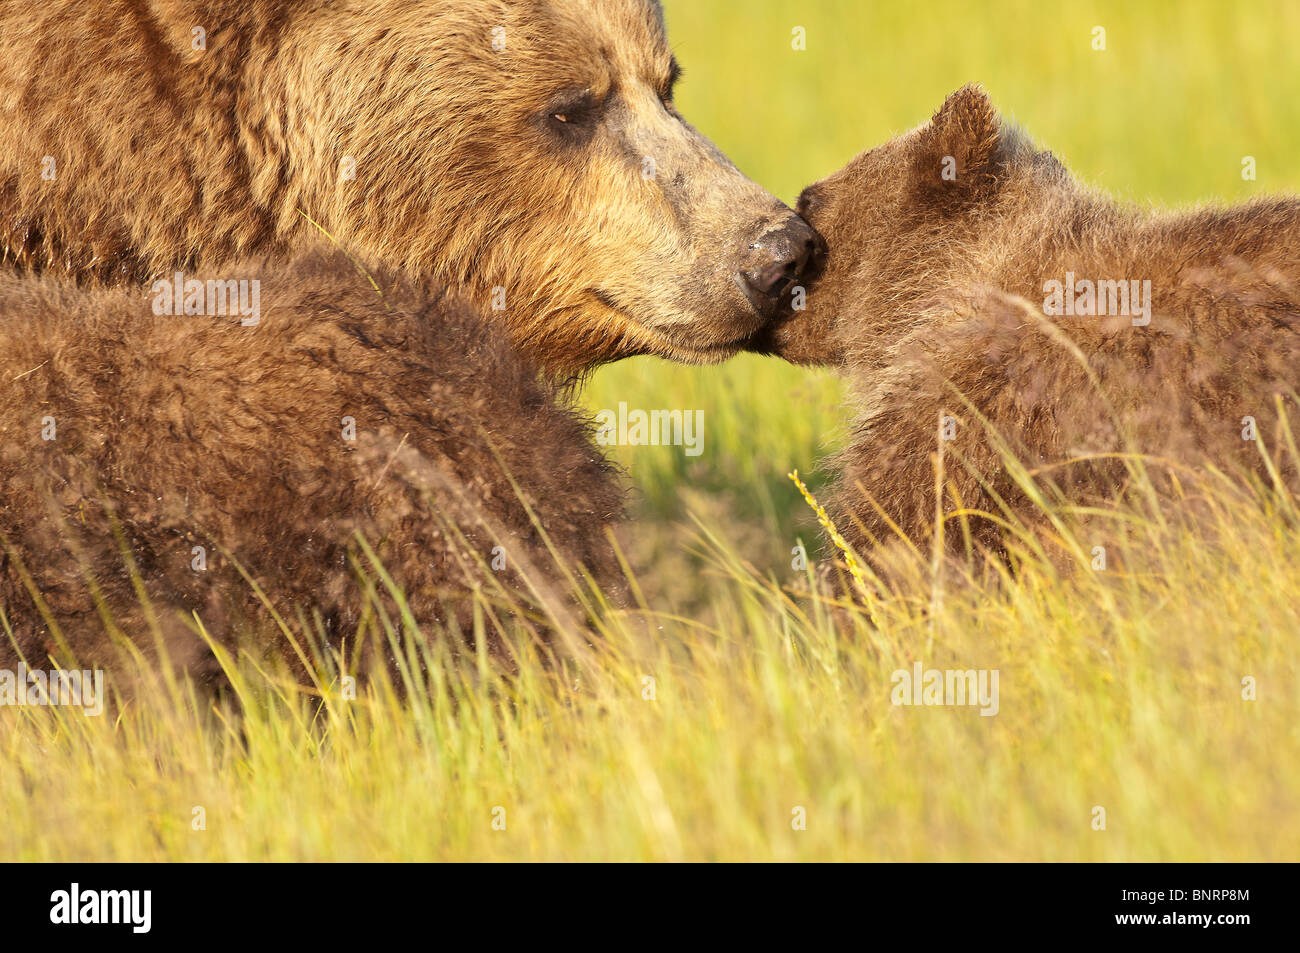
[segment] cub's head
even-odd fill
[[[1003,123],[989,97],[977,86],[966,86],[951,95],[929,123],[858,156],[841,170],[804,190],[797,209],[824,238],[828,249],[823,273],[808,295],[806,310],[793,312],[773,323],[757,337],[757,348],[803,364],[837,364],[843,359],[846,340],[873,327],[890,305],[936,293],[936,278],[953,261],[977,261],[981,243],[988,237],[991,217],[1011,213],[1042,190],[1028,184],[1063,180],[1067,173],[1049,153],[1036,151],[1016,127]]]
[[[817,252],[817,237],[795,213],[746,177],[678,112],[673,99],[680,68],[669,47],[659,0],[372,0],[323,6],[296,44],[284,47],[294,72],[286,83],[293,167],[305,183],[297,198],[333,234],[372,255],[457,286],[509,327],[516,342],[554,372],[571,373],[628,355],[651,354],[694,362],[720,361],[738,350],[774,316]]]

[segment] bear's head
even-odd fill
[[[944,282],[955,274],[977,277],[990,240],[1018,240],[1020,228],[994,228],[994,220],[1040,221],[1050,196],[1069,180],[1064,167],[1047,152],[1038,152],[1017,127],[1002,122],[992,102],[980,87],[968,85],[951,95],[928,123],[858,156],[839,171],[804,190],[797,209],[825,239],[827,249],[823,271],[808,294],[806,309],[792,312],[769,325],[754,341],[755,349],[801,364],[837,364],[858,359],[861,348],[880,349],[907,328],[900,325],[943,291]]]
[[[626,356],[648,353],[702,364],[730,357],[773,317],[818,250],[816,235],[794,212],[745,176],[678,113],[672,97],[680,69],[669,48],[659,0],[373,0],[315,6],[279,49],[290,187],[282,214],[292,217],[297,208],[361,253],[453,285],[507,325],[516,343],[552,372],[569,375]]]

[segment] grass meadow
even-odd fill
[[[1016,575],[970,577],[939,592],[922,578],[857,603],[805,598],[825,557],[816,517],[786,474],[798,468],[816,495],[828,479],[823,463],[845,439],[844,391],[834,375],[747,356],[720,367],[692,368],[641,358],[601,369],[581,395],[588,408],[703,409],[703,453],[688,457],[680,447],[614,447],[633,490],[633,519],[623,542],[636,569],[637,610],[595,613],[601,637],[554,662],[521,636],[517,672],[503,672],[486,657],[408,646],[407,668],[430,673],[397,687],[380,678],[349,698],[328,657],[310,686],[249,660],[229,660],[243,713],[198,703],[187,685],[164,682],[119,712],[93,719],[74,709],[0,708],[0,860],[1300,860],[1300,512],[1293,498],[1217,485],[1194,519],[1153,510],[1124,513],[1125,567],[1104,572],[1040,557],[1026,539]],[[787,201],[866,147],[920,123],[961,83],[981,81],[1004,110],[1083,178],[1123,198],[1168,205],[1300,189],[1300,104],[1291,85],[1300,2],[863,2],[859,0],[665,0],[674,47],[686,70],[678,104],[742,169]],[[934,668],[998,670],[999,712],[891,705],[891,674],[919,662]],[[802,541],[814,561],[807,571],[792,569],[792,549]],[[1062,549],[1084,554],[1088,547],[1061,524]],[[1242,157],[1256,157],[1257,180],[1242,180]],[[791,50],[793,27],[806,28],[807,50]],[[1106,29],[1106,50],[1092,50],[1096,26]]]

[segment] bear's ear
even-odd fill
[[[928,125],[921,128],[913,151],[912,176],[923,200],[943,206],[959,207],[989,192],[996,186],[1000,164],[1001,123],[996,109],[984,90],[976,85],[967,85],[950,95]]]

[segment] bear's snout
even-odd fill
[[[798,215],[790,212],[781,223],[767,231],[749,245],[738,279],[747,297],[759,312],[769,316],[775,314],[780,299],[811,272],[817,260],[824,252],[825,246],[820,236]]]

